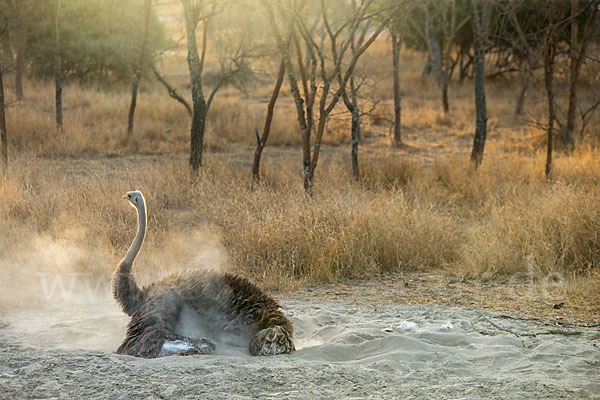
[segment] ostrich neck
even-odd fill
[[[138,228],[137,233],[134,240],[129,249],[122,263],[123,266],[131,267],[142,245],[144,238],[146,230],[146,211],[145,204],[143,203],[137,208],[138,212]]]

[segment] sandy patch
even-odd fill
[[[127,319],[109,300],[90,304],[72,304],[69,310],[33,309],[1,314],[0,321],[0,398],[158,398],[196,397],[209,398],[466,398],[600,398],[600,333],[592,328],[577,335],[546,334],[549,327],[526,322],[503,319],[496,314],[461,308],[450,308],[432,305],[370,305],[289,299],[283,303],[296,325],[297,351],[291,355],[252,358],[245,348],[231,349],[209,356],[171,357],[149,360],[111,354],[124,336]]]

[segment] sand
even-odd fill
[[[213,356],[175,356],[148,360],[112,354],[124,335],[127,319],[110,299],[92,302],[75,302],[1,312],[0,317],[0,398],[209,398],[213,399],[280,398],[442,398],[463,399],[486,398],[600,398],[600,332],[596,329],[581,330],[579,335],[547,334],[553,327],[502,318],[497,314],[470,309],[425,305],[359,305],[336,301],[302,300],[288,298],[282,300],[286,310],[295,322],[297,351],[293,354],[273,357],[252,357],[244,347],[221,346]]]

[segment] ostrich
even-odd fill
[[[148,358],[160,357],[174,354],[185,355],[212,353],[217,347],[212,339],[185,336],[178,332],[178,324],[185,315],[219,333],[232,332],[248,339],[250,354],[258,356],[290,353],[295,350],[293,339],[293,323],[281,311],[281,307],[274,298],[265,293],[249,280],[231,273],[222,273],[214,271],[188,271],[176,273],[140,289],[131,274],[132,265],[142,245],[146,229],[146,207],[144,197],[140,191],[133,191],[124,196],[137,211],[138,229],[134,240],[113,276],[113,295],[125,313],[130,316],[126,337],[116,353]]]

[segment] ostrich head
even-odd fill
[[[145,205],[144,197],[140,191],[131,191],[124,195],[123,198],[128,200],[133,207],[138,208],[141,206]]]

